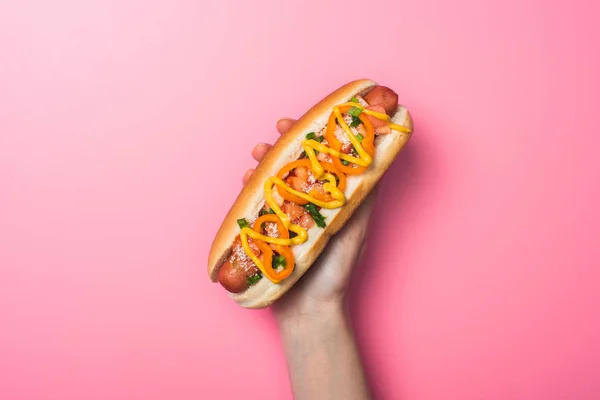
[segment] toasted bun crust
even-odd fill
[[[271,176],[275,176],[281,168],[299,157],[303,150],[301,144],[308,132],[319,132],[327,123],[330,113],[335,105],[349,101],[355,95],[364,95],[378,84],[370,80],[357,80],[344,85],[323,99],[300,118],[290,131],[280,137],[256,168],[246,185],[239,194],[216,235],[209,254],[208,265],[208,273],[211,280],[217,282],[219,268],[230,254],[231,246],[239,232],[237,219],[244,218],[252,220],[257,216],[265,201],[263,189],[264,182]],[[340,230],[380,179],[412,135],[392,130],[391,134],[381,135],[376,138],[373,162],[363,174],[355,176],[347,176],[346,203],[343,207],[336,209],[322,209],[320,213],[326,217],[327,225],[324,229],[314,227],[308,230],[309,241],[291,247],[295,260],[295,268],[292,274],[279,284],[274,284],[266,278],[239,294],[228,293],[243,308],[263,308],[271,304],[288,291],[309,268],[325,248],[330,238]],[[407,109],[400,105],[391,120],[396,124],[413,129],[413,121]]]

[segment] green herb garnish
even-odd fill
[[[353,106],[353,107],[350,108],[347,113],[352,116],[357,117],[361,114],[362,110],[358,107]]]
[[[350,125],[352,127],[356,127],[362,123],[362,122],[359,117],[352,116],[352,121]]]
[[[239,225],[240,229],[242,229],[246,227],[249,227],[249,223],[247,222],[245,218],[242,218],[237,220],[237,224]]]
[[[350,165],[348,164],[350,163],[346,160],[342,159],[341,162],[344,166]]]
[[[283,256],[280,255],[273,258],[272,265],[273,269],[277,269],[279,267],[283,267],[285,270],[286,265],[286,261],[284,256]]]
[[[362,143],[362,141],[364,138],[365,137],[361,134],[359,132],[356,136],[356,137],[360,143],[361,141]]]
[[[325,217],[320,214],[317,208],[312,202],[308,204],[303,207],[308,211],[318,227],[325,228],[326,224],[325,223]]]
[[[359,102],[356,96],[353,96],[350,101],[350,102],[359,103]]]
[[[304,137],[308,140],[314,140],[320,143],[324,140],[323,136],[321,136],[317,137],[315,133],[316,132],[310,132]],[[313,149],[313,150],[316,156],[317,155],[320,153],[318,151]],[[304,156],[308,157],[308,156],[305,150],[303,153]]]
[[[248,277],[247,276],[248,284],[251,286],[255,284],[262,278],[262,274],[258,273],[259,274],[252,275]]]
[[[259,217],[262,216],[269,214],[276,214],[275,211],[270,208],[267,210],[264,209],[264,208],[259,211]]]

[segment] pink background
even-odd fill
[[[591,399],[600,397],[600,168],[598,107],[600,103],[599,6],[583,1],[504,0],[500,1],[255,1],[251,2],[145,1],[7,1],[0,5],[0,399],[290,399],[291,395],[284,361],[270,310],[251,312],[238,308],[205,274],[207,254],[213,236],[240,187],[241,174],[254,164],[249,153],[255,142],[276,140],[275,119],[299,115],[329,91],[350,80],[367,76],[395,89],[417,122],[415,136],[384,180],[366,262],[358,270],[352,291],[353,319],[372,385],[379,399]]]

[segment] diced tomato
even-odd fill
[[[303,192],[304,192],[307,185],[306,186],[306,181],[298,177],[294,176],[289,176],[291,177],[286,178],[286,182],[289,186],[298,191]]]
[[[250,248],[254,254],[254,255],[258,257],[261,255],[261,251],[260,250],[257,246],[252,240],[253,239],[249,239],[248,242]],[[241,242],[240,245],[241,247]]]
[[[323,153],[321,152],[317,155],[317,159],[321,162],[331,162],[331,158],[329,154],[327,153]]]
[[[308,168],[306,167],[297,167],[294,171],[295,176],[303,180],[303,181],[307,181],[308,179]]]
[[[315,225],[313,218],[307,213],[303,215],[298,219],[297,224],[306,229],[308,229]]]
[[[287,214],[289,218],[293,221],[301,217],[301,216],[305,214],[305,210],[300,206],[297,205],[293,203],[285,202],[282,207],[283,212]]]
[[[388,125],[384,125],[386,126],[382,126],[375,129],[375,134],[380,135],[390,134],[391,132],[392,131],[390,126]]]
[[[340,151],[345,154],[349,154],[352,151],[353,147],[352,143],[342,143],[342,147],[341,147]]]

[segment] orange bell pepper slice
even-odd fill
[[[289,247],[283,246],[275,246],[275,251],[285,258],[286,263],[285,268],[279,271],[275,271],[272,266],[272,261],[264,264],[265,271],[273,278],[277,280],[282,280],[288,277],[293,271],[295,266],[295,262],[292,251]],[[272,260],[272,254],[270,259]]]
[[[277,177],[283,180],[283,176],[290,172],[296,168],[301,167],[307,167],[310,171],[311,164],[309,159],[302,159],[290,163],[286,165],[278,172]],[[280,186],[277,186],[277,190],[280,196],[286,200],[293,202],[299,205],[304,205],[308,204],[308,201],[288,192]]]
[[[312,168],[312,162],[308,159],[301,159],[288,164],[281,169],[277,175],[281,180],[288,173],[298,167],[307,167],[310,171]],[[341,172],[332,163],[326,162],[320,162],[324,169],[324,170],[337,176],[339,181],[338,187],[341,191],[345,190],[346,184],[346,176]],[[286,191],[283,187],[277,186],[277,190],[280,196],[284,199],[302,206],[308,204],[308,201]],[[332,201],[333,199],[329,194],[322,194],[315,190],[311,190],[309,195],[317,199],[324,201]]]
[[[358,117],[364,125],[366,132],[366,134],[361,143],[366,152],[372,157],[374,153],[374,129],[372,124],[365,113],[361,113]],[[336,123],[336,116],[334,112],[332,112],[329,119],[325,135],[326,139],[329,143],[332,149],[339,151],[341,150],[342,144],[335,135]],[[343,165],[340,158],[332,155],[331,157],[334,165],[338,170],[348,175],[357,175],[363,173],[366,169],[366,167],[355,165]],[[348,111],[352,106],[339,107],[342,114]]]
[[[268,277],[277,280],[282,280],[289,276],[293,271],[295,263],[293,254],[290,248],[286,246],[276,245],[269,246],[268,244],[262,241],[254,240],[257,246],[262,252],[264,254],[262,262],[266,273]],[[279,238],[289,239],[289,231],[287,230],[278,216],[274,214],[267,214],[257,218],[252,228],[255,232],[260,233],[262,229],[262,224],[268,222],[276,223],[278,228]],[[282,271],[276,272],[272,265],[273,257],[273,250],[274,250],[285,258],[286,266]]]
[[[286,228],[281,220],[277,215],[273,214],[266,214],[256,219],[252,229],[257,233],[261,233],[263,223],[268,222],[276,223],[278,228],[279,238],[289,239],[289,232]]]
[[[268,246],[265,242],[256,240],[253,241],[262,253],[263,257],[262,262],[264,267],[267,272],[269,272],[273,271],[272,264],[273,251],[270,246]]]
[[[332,163],[326,162],[322,162],[320,163],[327,172],[331,173],[338,178],[338,189],[343,192],[346,187],[346,178],[345,174],[339,171]],[[327,202],[335,200],[330,194],[322,190],[313,189],[309,193],[310,196],[319,200]]]

